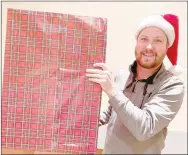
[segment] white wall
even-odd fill
[[[127,68],[129,64],[133,62],[134,58],[134,47],[135,45],[134,34],[136,27],[142,19],[149,15],[157,13],[161,14],[168,13],[173,13],[179,16],[180,24],[179,54],[179,64],[183,67],[185,72],[180,77],[185,83],[187,80],[187,29],[187,13],[186,2],[76,2],[57,2],[43,2],[39,3],[21,2],[11,2],[7,3],[3,3],[3,17],[3,24],[2,22],[3,30],[2,42],[3,46],[3,54],[4,56],[4,51],[6,27],[7,8],[29,9],[33,10],[54,12],[61,13],[68,13],[77,15],[98,16],[108,18],[107,48],[106,62],[115,74],[120,68]],[[177,116],[174,120],[169,127],[169,131],[175,131],[182,132],[187,134],[187,97],[186,93],[183,105]],[[98,147],[102,148],[104,143],[105,131],[106,133],[105,126],[99,130],[99,140]],[[103,94],[101,110],[105,108],[108,100],[105,94]],[[165,63],[169,68],[170,62],[165,58]],[[181,144],[181,140],[179,143]],[[2,64],[3,67],[3,61]]]

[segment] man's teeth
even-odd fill
[[[153,56],[153,54],[147,53],[143,53],[144,56],[149,56],[149,57]]]

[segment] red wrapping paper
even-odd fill
[[[8,9],[5,53],[4,60],[3,87],[2,92],[2,148],[8,148],[47,152],[57,152],[78,154],[83,153],[96,153],[97,146],[98,124],[100,110],[101,96],[101,87],[97,84],[88,81],[85,75],[85,69],[94,67],[92,65],[96,62],[105,62],[106,46],[107,19],[96,17],[78,16],[74,15],[36,11],[13,9]]]

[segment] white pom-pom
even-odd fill
[[[171,67],[168,69],[168,70],[174,74],[176,76],[180,75],[183,71],[183,68],[179,65],[175,65]]]

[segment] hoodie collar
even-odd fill
[[[163,63],[162,64],[158,71],[157,71],[151,76],[146,79],[139,80],[139,81],[146,82],[149,84],[153,84],[156,80],[159,75],[165,70],[165,67]],[[136,77],[136,67],[137,65],[136,60],[133,62],[134,63],[129,66],[129,70],[132,76],[132,77]]]

